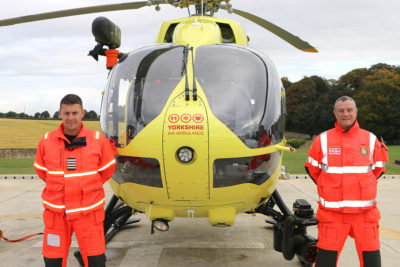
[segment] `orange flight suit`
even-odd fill
[[[63,124],[57,129],[45,134],[39,143],[34,163],[34,167],[40,178],[44,180],[46,184],[42,194],[42,201],[45,208],[43,216],[45,227],[43,245],[43,257],[53,259],[62,258],[63,266],[65,266],[71,240],[71,234],[75,233],[85,265],[89,265],[87,257],[105,254],[104,232],[103,228],[105,196],[103,188],[103,184],[112,176],[116,166],[116,162],[114,158],[116,151],[112,143],[100,133],[86,128],[82,125],[80,132],[71,143],[63,134]]]
[[[376,206],[377,180],[385,170],[384,161],[388,161],[387,151],[373,134],[360,128],[357,122],[347,131],[340,128],[336,122],[335,127],[319,135],[314,141],[308,155],[308,159],[305,165],[311,177],[317,183],[319,198],[319,207],[317,212],[318,226],[318,240],[317,247],[324,250],[337,251],[338,258],[348,235],[354,238],[359,256],[361,266],[363,266],[363,259],[362,252],[379,250],[380,246],[378,229],[380,216],[379,210]]]

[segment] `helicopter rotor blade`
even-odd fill
[[[134,9],[138,9],[148,5],[150,3],[147,1],[142,1],[140,2],[135,2],[115,4],[103,5],[87,7],[57,11],[37,14],[1,20],[0,21],[0,26],[7,26],[11,25],[24,23],[44,20],[65,17],[79,15],[102,12],[115,11]]]
[[[251,21],[273,33],[293,46],[305,52],[318,52],[318,50],[309,44],[298,37],[292,34],[276,25],[250,13],[236,9],[231,9],[233,13],[243,17]],[[226,6],[220,4],[220,8],[222,9],[229,10]]]

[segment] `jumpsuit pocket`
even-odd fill
[[[94,212],[94,223],[97,224],[103,224],[105,217],[105,213],[103,209],[99,209]]]
[[[50,210],[45,209],[43,213],[43,221],[46,227],[51,228],[53,228],[54,222],[54,216],[53,212],[49,211]]]
[[[319,191],[319,195],[323,197],[326,201],[337,201],[342,200],[342,192],[341,181],[336,180],[322,179],[321,179],[318,184]]]
[[[361,198],[363,200],[372,200],[376,198],[377,190],[377,180],[373,177],[368,177],[368,178],[361,180],[360,179]]]
[[[379,212],[378,208],[375,207],[371,209],[364,212],[364,221],[367,223],[374,223],[378,224],[381,217],[380,214],[380,210]]]
[[[333,223],[319,223],[318,226],[318,242],[317,246],[324,249],[331,250],[338,250],[339,246],[339,234],[340,232],[338,226],[337,226]]]
[[[88,206],[92,205],[101,200],[104,199],[104,192],[103,188],[101,184],[97,184],[89,186],[82,188],[83,197],[82,195],[82,202],[83,206]]]

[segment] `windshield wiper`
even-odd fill
[[[194,59],[193,52],[194,50],[192,46],[191,48],[190,51],[191,49],[192,63],[193,79],[193,100],[196,101],[197,101],[197,91],[195,75]]]
[[[188,51],[190,50],[188,45],[187,44],[184,48],[183,52],[183,56],[182,65],[181,75],[185,74],[185,100],[188,101],[190,100],[189,91],[188,79],[187,74],[187,69]]]

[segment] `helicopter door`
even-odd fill
[[[165,171],[165,178],[169,200],[205,200],[209,199],[210,193],[209,189],[208,156],[209,152],[208,141],[208,121],[206,111],[203,100],[199,97],[197,101],[185,101],[184,93],[175,98],[170,104],[165,116],[163,134],[163,151]]]

